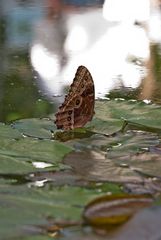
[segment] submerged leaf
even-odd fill
[[[104,181],[119,182],[123,183],[124,182],[143,182],[143,178],[141,176],[131,169],[127,167],[122,167],[117,164],[111,159],[101,152],[93,151],[91,151],[87,150],[89,151],[84,151],[72,152],[67,155],[65,157],[63,162],[68,165],[71,166],[74,171],[88,181],[95,181],[99,182]]]

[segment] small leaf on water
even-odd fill
[[[152,197],[145,195],[132,195],[122,194],[119,194],[115,195],[106,195],[99,197],[88,203],[84,210],[83,215],[85,222],[93,227],[102,229],[108,229],[114,226],[122,224],[126,221],[135,213],[141,209],[147,207],[151,205],[153,201]]]

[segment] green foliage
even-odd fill
[[[10,125],[0,124],[0,199],[1,203],[0,208],[0,235],[2,239],[12,239],[16,238],[29,240],[38,238],[43,240],[50,239],[50,235],[47,230],[51,223],[51,218],[53,222],[76,221],[78,233],[76,234],[74,228],[65,228],[61,239],[68,237],[69,231],[72,237],[79,236],[83,240],[81,223],[84,206],[90,201],[97,197],[107,194],[121,193],[125,188],[134,193],[148,193],[150,194],[159,193],[161,171],[160,168],[161,163],[160,146],[160,139],[159,135],[161,131],[160,124],[161,115],[160,106],[154,105],[148,105],[142,102],[136,102],[116,100],[109,101],[96,101],[95,118],[84,128],[66,132],[56,130],[53,120],[45,119],[23,119],[15,121]],[[158,177],[158,181],[153,182],[153,180],[145,184],[147,177]],[[160,205],[160,196],[157,200],[157,204]]]

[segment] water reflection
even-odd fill
[[[161,23],[160,4],[160,0],[118,0],[92,0],[86,0],[82,1],[76,0],[66,0],[62,1],[58,0],[32,0],[28,1],[20,0],[3,1],[0,1],[0,46],[2,63],[0,67],[1,80],[0,91],[0,121],[6,121],[11,120],[16,118],[44,116],[53,111],[53,107],[46,102],[45,97],[53,103],[62,101],[66,85],[71,84],[78,65],[84,65],[88,67],[92,74],[95,82],[96,97],[102,97],[112,90],[121,86],[136,88],[142,84],[142,90],[140,96],[143,99],[154,99],[154,95],[160,98],[160,61]]]
[[[31,49],[31,59],[34,69],[39,73],[40,79],[39,84],[48,95],[49,98],[59,95],[63,95],[65,86],[71,84],[76,70],[79,65],[84,65],[88,67],[92,74],[95,83],[96,97],[102,97],[113,89],[122,86],[136,88],[140,85],[143,79],[148,76],[147,68],[147,63],[150,57],[150,48],[151,38],[156,38],[160,41],[160,32],[159,23],[161,26],[161,22],[157,17],[158,25],[158,36],[154,36],[154,31],[150,31],[155,28],[151,27],[148,31],[146,26],[151,26],[155,15],[150,13],[150,1],[146,0],[138,1],[132,1],[124,0],[120,1],[106,0],[103,7],[88,9],[77,8],[73,10],[64,5],[60,1],[52,0],[48,6],[46,14],[42,20],[37,22],[34,27],[34,40]],[[158,5],[153,5],[153,13],[159,12]],[[58,101],[63,99],[58,98]]]
[[[58,81],[62,66],[63,66],[66,60],[66,55],[63,48],[64,43],[66,36],[65,20],[64,16],[62,12],[62,7],[61,1],[49,1],[49,5],[46,9],[46,14],[44,18],[34,24],[34,33],[32,45],[31,50],[31,61],[34,68],[39,74],[40,78],[38,84],[49,97],[51,97],[54,95],[60,94],[60,89],[61,85],[60,80]]]

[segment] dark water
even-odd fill
[[[121,22],[107,19],[109,15],[106,12],[102,7],[104,1],[92,1],[88,0],[80,1],[64,1],[63,5],[58,1],[54,0],[28,1],[23,1],[9,0],[7,1],[0,1],[0,102],[0,121],[5,122],[23,118],[44,117],[54,112],[58,104],[62,101],[64,94],[67,85],[71,84],[73,78],[76,70],[79,65],[84,65],[88,67],[91,72],[95,83],[96,97],[103,97],[107,94],[119,88],[123,89],[114,93],[114,97],[120,96],[128,97],[132,92],[132,98],[146,99],[155,101],[160,103],[161,99],[161,50],[161,37],[147,37],[148,34],[147,29],[137,17],[133,19],[132,23],[127,25],[125,21]],[[151,17],[158,16],[158,25],[160,15],[159,8],[153,8],[157,11]],[[123,91],[125,88],[130,90]]]

